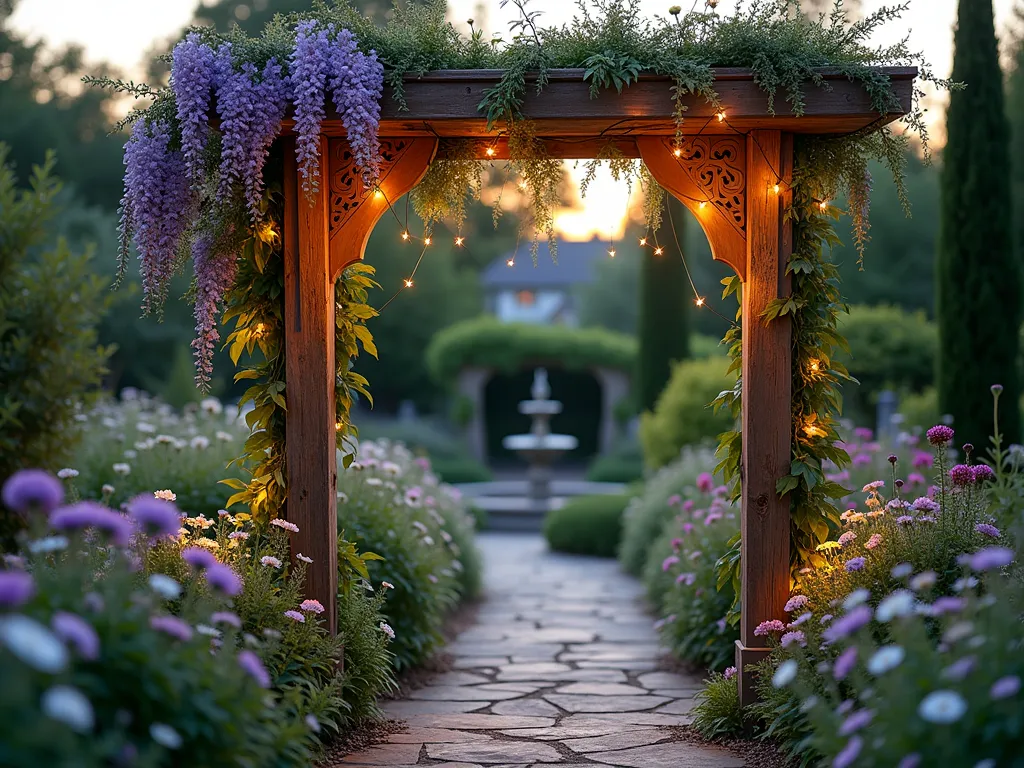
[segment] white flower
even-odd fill
[[[277,558],[269,555],[261,558],[261,564],[268,567],[279,568],[281,565],[281,561]]]
[[[197,435],[191,439],[190,444],[191,447],[196,450],[204,450],[208,448],[210,444],[210,439],[202,435]]]
[[[15,614],[0,618],[0,643],[4,644],[14,656],[38,671],[53,674],[63,671],[67,666],[69,658],[68,651],[55,634],[43,625],[28,617],[18,614]]]
[[[124,457],[130,459],[134,459],[138,456],[137,451],[129,449],[123,452]],[[126,467],[129,465],[121,465]],[[129,469],[130,472],[130,466]]]
[[[176,580],[164,574],[156,573],[150,576],[148,582],[152,590],[162,597],[167,600],[174,600],[181,596],[181,587]]]
[[[232,540],[246,540],[249,536],[248,532],[240,531],[236,531],[228,534],[228,538]]]
[[[901,563],[892,568],[891,573],[892,577],[898,579],[904,578],[912,573],[913,567],[908,563]]]
[[[367,485],[375,487],[382,486],[384,482],[380,478],[372,477],[368,477],[365,481]]]
[[[382,621],[379,626],[382,632],[387,635],[389,639],[394,640],[395,638],[395,633],[393,629],[387,623]]]
[[[390,461],[386,461],[381,464],[381,469],[384,473],[389,474],[395,476],[397,476],[402,473],[400,467],[396,464]]]
[[[114,463],[112,466],[114,473],[123,476],[127,476],[131,471],[131,466],[127,463]]]
[[[970,622],[964,622],[957,623],[948,628],[943,636],[943,640],[947,643],[953,644],[970,636],[974,630],[974,625]]]
[[[870,596],[870,592],[866,589],[861,588],[854,591],[844,600],[842,604],[845,611],[849,611],[868,600]]]
[[[58,478],[63,479],[72,479],[79,476],[79,471],[75,469],[71,468],[63,468],[57,472]]]
[[[909,591],[900,589],[895,591],[881,601],[878,607],[876,615],[878,621],[887,622],[898,616],[904,616],[912,612],[916,603],[915,596]]]
[[[798,667],[796,660],[788,659],[781,663],[775,672],[772,679],[773,685],[777,688],[782,688],[787,686],[796,678]]]
[[[918,708],[918,714],[926,721],[938,724],[950,724],[960,719],[967,712],[967,704],[963,697],[957,692],[948,690],[939,690],[931,693],[922,700]]]
[[[280,518],[276,518],[270,522],[270,524],[292,533],[299,533],[299,528],[295,524]]]
[[[156,432],[156,426],[153,425],[146,422],[137,422],[136,427],[137,431],[144,433],[151,434]]]
[[[202,411],[214,415],[220,415],[223,411],[223,405],[217,398],[207,397],[200,401],[199,406]]]
[[[234,439],[231,434],[223,431],[217,431],[215,434],[216,439],[223,442],[230,442]]]
[[[42,710],[47,717],[67,725],[77,732],[83,733],[92,730],[94,723],[94,710],[88,698],[77,689],[66,685],[55,685],[47,690],[42,696],[41,705]]]
[[[161,723],[153,723],[149,729],[150,735],[156,743],[168,749],[177,749],[181,747],[183,742],[182,738],[176,730],[169,725]]]
[[[313,562],[312,558],[306,556],[301,553],[297,553],[296,558],[300,561],[309,564]]]
[[[159,499],[172,502],[176,500],[176,495],[170,490],[165,490],[154,491],[154,496]]]
[[[937,575],[932,571],[925,571],[913,577],[910,581],[910,587],[916,591],[920,591],[928,588],[934,585],[937,580]]]
[[[309,728],[315,733],[319,733],[321,729],[321,726],[318,719],[312,714],[307,714],[304,719],[304,721]]]
[[[200,623],[195,626],[197,632],[202,635],[212,637],[220,637],[222,633],[216,628]]]
[[[382,587],[385,589],[395,589],[394,585],[389,582],[384,581],[386,582],[382,582]]]
[[[108,496],[113,494],[115,491],[115,487],[110,484],[105,484],[101,486],[101,491],[103,494]]]
[[[347,503],[349,497],[345,493],[341,491],[337,491],[337,499],[339,503]]]
[[[901,646],[895,645],[889,645],[878,649],[872,657],[867,661],[867,668],[870,673],[876,676],[882,675],[900,665],[905,657],[905,651]]]
[[[29,542],[27,546],[30,552],[34,554],[55,552],[64,550],[68,546],[69,540],[63,536],[50,536]]]

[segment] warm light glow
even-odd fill
[[[822,212],[826,210],[828,206],[828,202],[826,201],[822,201],[817,204]]]
[[[809,437],[813,438],[818,437],[826,437],[827,432],[813,423],[808,423],[803,428],[804,433]]]
[[[403,232],[401,236],[403,241],[405,241],[409,240],[410,236],[410,234],[406,231],[407,232]]]
[[[412,288],[413,286],[413,281],[410,279],[405,279],[404,284],[405,288]]]
[[[654,252],[656,256],[659,256],[663,254],[664,250],[662,247],[657,247]]]
[[[614,258],[615,258],[616,254],[616,250],[614,248],[610,248],[608,252],[609,257]]]
[[[781,189],[779,184],[777,183],[773,185],[773,190],[775,194],[779,194]]]
[[[647,238],[645,237],[646,238],[641,238],[638,243],[642,246],[646,246],[647,244]]]
[[[707,202],[705,201],[701,201],[699,204],[699,208],[702,209],[703,209],[707,206]]]
[[[427,237],[424,239],[424,243],[427,247],[428,246],[432,244],[432,239],[431,237]]]
[[[335,427],[337,432],[342,430],[344,425],[340,422],[336,422]]]
[[[682,151],[680,148],[676,148],[673,153],[675,157],[679,158],[680,156],[681,158]]]
[[[524,180],[520,180],[517,184],[518,188],[522,191],[525,191],[527,188],[527,182]]]
[[[379,189],[378,189],[374,191],[374,196],[376,199],[380,199],[384,197],[384,193]]]
[[[700,307],[704,305],[705,301],[704,297],[700,297],[698,296],[695,301],[696,306]]]
[[[496,153],[496,150],[492,147],[488,147],[486,150],[486,155],[489,157],[494,157]]]
[[[508,267],[513,267],[514,265],[514,259],[510,259],[506,261]]]
[[[464,240],[466,240],[461,236],[457,236],[455,239],[455,245],[460,247],[464,244]]]
[[[818,360],[812,360],[809,364],[809,368],[812,372],[816,373],[820,371],[820,364]]]
[[[726,117],[726,113],[723,111],[719,111],[716,116],[719,122],[721,122],[725,121]]]

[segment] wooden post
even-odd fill
[[[791,390],[792,330],[788,315],[765,323],[761,316],[770,302],[789,293],[790,287],[785,271],[792,248],[791,226],[782,220],[789,187],[785,183],[777,194],[774,187],[781,179],[790,179],[792,162],[792,135],[757,129],[748,135],[746,152],[747,250],[746,282],[743,287],[742,327],[743,347],[742,378],[741,621],[736,653],[741,705],[754,702],[753,679],[744,667],[763,659],[768,653],[767,644],[753,633],[759,622],[783,618],[790,585],[790,504],[788,496],[780,498],[775,489],[778,479],[788,474],[791,458]]]
[[[300,529],[291,538],[293,563],[298,552],[314,560],[307,570],[305,596],[321,601],[325,609],[324,618],[332,635],[337,632],[337,589],[338,585],[336,488],[337,482],[335,410],[335,305],[334,278],[329,255],[328,140],[321,138],[320,192],[311,204],[301,192],[295,155],[294,139],[286,139],[284,191],[285,199],[284,247],[286,378],[287,421],[286,426],[288,484],[287,518]]]

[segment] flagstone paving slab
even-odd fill
[[[621,768],[741,768],[745,761],[725,749],[684,740],[677,727],[689,725],[699,678],[662,671],[663,650],[643,606],[643,585],[620,572],[615,561],[548,554],[537,536],[483,535],[486,593],[474,626],[465,629],[445,650],[453,670],[436,676],[404,699],[385,704],[387,716],[406,720],[407,730],[391,736],[389,742],[349,756],[335,768],[423,768],[548,768],[555,765],[617,766]]]

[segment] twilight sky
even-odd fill
[[[21,0],[10,23],[16,29],[54,44],[74,42],[84,46],[88,60],[107,60],[122,68],[130,75],[139,77],[143,55],[155,40],[167,38],[187,24],[200,0]],[[955,22],[957,0],[911,0],[911,7],[900,26],[892,25],[874,41],[879,44],[890,43],[909,33],[911,48],[922,51],[937,73],[947,76],[951,67],[952,29]],[[602,223],[620,220],[625,202],[625,190],[618,190],[610,180],[602,180],[589,197],[587,211],[565,212],[559,219],[560,226],[571,239],[581,238],[602,229]],[[498,0],[449,0],[452,17],[465,29],[464,20],[472,17],[487,30],[505,32],[508,20],[514,17],[513,8],[500,10]],[[547,25],[571,21],[576,4],[574,0],[538,0],[534,5],[545,10],[542,22]],[[1023,0],[994,0],[997,27],[1001,40],[1007,39],[1014,4]],[[650,15],[666,13],[671,0],[641,0],[641,8]],[[931,104],[930,122],[941,122],[942,104],[937,101]],[[896,0],[863,0],[865,12]],[[719,13],[730,13],[739,0],[721,0]],[[613,200],[618,200],[618,214],[611,210]],[[603,235],[614,235],[605,226]],[[941,137],[941,131],[932,131],[937,139]]]

